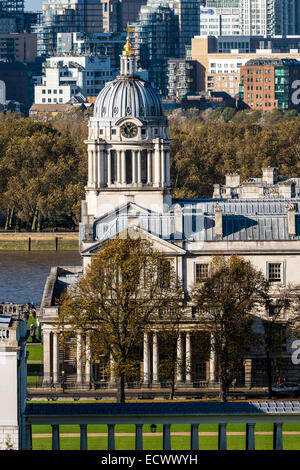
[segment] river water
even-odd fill
[[[52,266],[78,266],[82,264],[80,254],[76,251],[39,251],[35,252],[15,251],[0,251],[0,303],[5,302],[24,303],[31,302],[38,308],[41,302],[45,283],[48,275]]]

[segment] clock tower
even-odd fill
[[[127,39],[121,58],[121,66],[120,75],[114,80],[106,84],[99,94],[95,103],[94,114],[90,119],[88,139],[86,143],[88,147],[88,180],[86,188],[86,199],[83,203],[83,214],[98,219],[112,210],[116,210],[129,200],[149,210],[157,212],[164,212],[172,204],[170,174],[170,144],[168,120],[164,115],[160,98],[149,82],[142,80],[136,72],[136,60],[130,41],[128,32]]]

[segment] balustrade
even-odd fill
[[[88,447],[88,424],[107,424],[107,448],[111,451],[115,450],[116,444],[116,425],[135,424],[135,450],[143,450],[143,425],[149,425],[155,429],[158,424],[163,425],[162,440],[164,450],[172,450],[171,431],[171,426],[175,424],[190,424],[190,450],[195,451],[201,449],[201,436],[199,429],[199,424],[218,424],[218,450],[227,450],[227,426],[232,423],[246,424],[245,437],[245,450],[255,450],[255,424],[267,423],[273,425],[273,450],[283,450],[283,423],[300,423],[300,401],[280,402],[204,403],[176,403],[110,404],[79,404],[75,407],[71,404],[56,404],[49,406],[42,404],[28,404],[26,410],[26,449],[32,449],[32,425],[52,425],[52,449],[57,451],[60,447],[59,425],[80,424],[80,448],[85,451]]]

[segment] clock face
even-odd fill
[[[136,136],[138,131],[138,130],[137,126],[133,123],[131,122],[127,122],[121,126],[121,133],[124,137],[128,138],[132,138]]]

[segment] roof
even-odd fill
[[[218,241],[215,231],[215,207],[217,203],[223,213],[223,235],[222,240],[235,241],[271,241],[290,240],[288,229],[287,206],[293,203],[296,213],[296,234],[293,239],[300,240],[300,197],[289,199],[274,199],[270,198],[260,199],[230,199],[226,200],[210,199],[174,199],[172,203],[180,205],[183,219],[183,233],[179,237],[175,227],[174,205],[168,212],[158,213],[141,209],[137,206],[122,207],[118,212],[114,211],[94,222],[94,241],[102,241],[112,238],[132,224],[132,218],[135,218],[135,225],[157,237],[167,240],[212,241]],[[84,239],[84,226],[80,225],[80,240]]]
[[[300,65],[300,61],[299,61],[295,59],[287,58],[281,59],[283,58],[275,58],[259,57],[261,58],[254,59],[250,59],[250,60],[246,62],[245,66],[298,66]]]
[[[6,315],[0,314],[0,328],[6,328],[11,326],[12,319],[12,315]]]
[[[59,415],[64,416],[88,415],[107,416],[139,416],[160,415],[164,416],[169,415],[218,415],[227,414],[236,415],[279,414],[300,414],[300,401],[281,401],[263,402],[258,401],[256,402],[197,402],[157,403],[125,403],[121,404],[82,403],[75,404],[71,403],[67,403],[63,404],[59,403],[51,404],[33,403],[27,404],[25,414],[28,416],[55,416]]]
[[[60,112],[69,110],[72,106],[71,104],[62,104],[57,103],[59,104],[33,104],[30,109],[30,111],[50,112]]]

